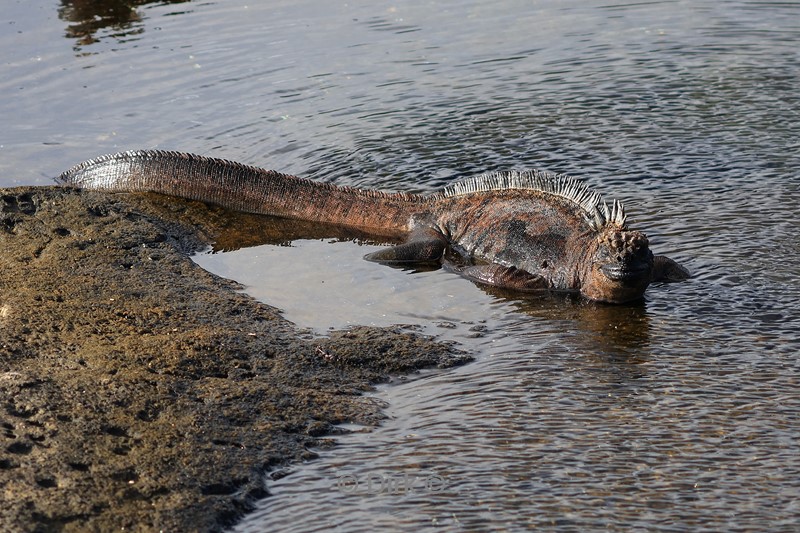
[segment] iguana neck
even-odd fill
[[[415,213],[425,209],[430,200],[420,195],[363,190],[308,180],[230,161],[170,151],[130,151],[89,160],[68,170],[57,179],[64,184],[99,190],[118,191],[148,191],[211,203],[239,211],[326,223],[361,229],[383,235],[401,234],[408,231],[410,218]]]

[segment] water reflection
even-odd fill
[[[192,0],[162,0],[155,2],[151,0],[62,0],[58,13],[61,19],[70,23],[67,28],[65,37],[76,40],[75,51],[99,41],[97,34],[105,30],[110,30],[110,36],[118,40],[125,40],[144,31],[143,18],[138,7],[150,4],[160,5],[186,3]]]
[[[517,313],[522,313],[527,319],[527,329],[531,327],[530,319],[542,320],[546,324],[559,324],[564,332],[575,332],[575,343],[609,362],[620,361],[631,363],[644,362],[647,358],[649,341],[650,323],[646,301],[642,300],[623,305],[612,305],[584,300],[578,295],[570,294],[548,293],[529,295],[523,295],[490,287],[481,287],[482,291],[489,295],[507,301]],[[524,335],[525,331],[514,331],[513,326],[509,333]],[[660,290],[657,285],[648,290]]]

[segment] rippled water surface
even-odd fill
[[[43,183],[78,160],[123,149],[147,147],[178,149],[233,159],[341,184],[409,191],[431,191],[455,179],[489,170],[536,167],[580,176],[607,197],[624,200],[636,228],[647,231],[656,252],[673,256],[695,273],[688,283],[651,287],[644,302],[627,306],[603,306],[560,296],[519,299],[487,292],[444,271],[410,272],[363,262],[372,245],[311,239],[197,257],[199,264],[246,284],[254,295],[285,310],[287,318],[318,332],[351,324],[412,324],[476,354],[475,363],[379,389],[373,396],[387,405],[388,418],[381,428],[337,437],[340,446],[319,450],[320,459],[291,467],[266,479],[271,496],[236,531],[496,530],[553,529],[565,530],[794,531],[800,528],[800,333],[800,249],[796,224],[800,198],[800,4],[793,2],[449,2],[111,2],[40,2],[11,2],[0,16],[0,92],[0,185]]]

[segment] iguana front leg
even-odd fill
[[[665,256],[655,256],[651,279],[654,282],[674,282],[686,280],[691,276],[688,270],[673,260]]]
[[[371,261],[390,264],[420,262],[436,262],[440,261],[448,244],[447,238],[440,232],[432,228],[424,227],[413,231],[405,243],[377,251],[366,255],[365,259]]]
[[[497,264],[487,264],[462,267],[456,267],[452,265],[447,265],[450,269],[475,282],[501,288],[519,291],[540,291],[550,288],[548,281],[543,277],[512,266],[508,267]]]

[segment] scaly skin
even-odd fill
[[[627,229],[622,206],[616,203],[611,211],[598,196],[570,178],[539,173],[486,175],[430,195],[391,193],[334,186],[232,162],[175,152],[155,151],[137,151],[105,156],[82,163],[63,173],[57,180],[67,185],[107,191],[148,191],[208,202],[241,211],[352,227],[379,237],[405,237],[406,243],[368,255],[366,259],[387,263],[443,261],[444,256],[460,258],[447,266],[475,282],[521,291],[553,290],[578,292],[591,300],[619,303],[640,299],[651,281],[677,281],[688,278],[688,271],[667,257],[653,257],[644,234]]]

